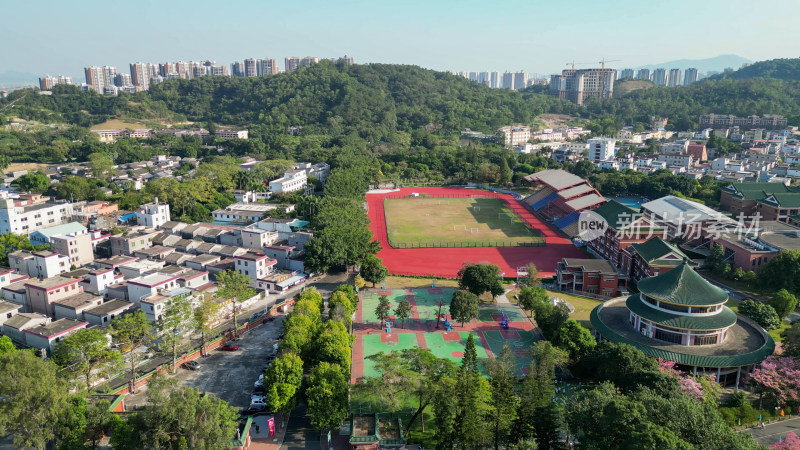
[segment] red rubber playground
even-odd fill
[[[503,200],[511,210],[531,228],[544,238],[546,244],[542,247],[484,247],[395,249],[389,245],[384,207],[384,197],[410,196],[414,193],[422,195],[458,197],[473,197],[485,191],[463,188],[402,188],[398,190],[367,194],[368,214],[371,223],[370,227],[376,240],[382,244],[382,250],[377,254],[392,275],[432,276],[446,278],[454,278],[464,262],[497,264],[507,277],[515,277],[517,269],[533,262],[537,267],[542,277],[553,276],[557,262],[564,258],[584,258],[587,256],[573,245],[569,239],[560,236],[557,231],[543,221],[510,195],[492,193],[493,197]]]

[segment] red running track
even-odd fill
[[[537,217],[510,195],[489,193],[485,191],[462,188],[401,188],[400,190],[385,193],[367,194],[368,214],[371,223],[370,228],[376,240],[380,242],[383,248],[377,255],[383,262],[391,274],[454,278],[464,262],[497,264],[507,276],[516,277],[516,269],[532,262],[538,267],[541,277],[554,276],[557,262],[564,258],[586,258],[586,255],[573,245],[570,240],[560,236],[557,231]],[[383,199],[388,196],[407,196],[414,192],[435,195],[469,197],[478,194],[489,194],[505,201],[510,208],[532,228],[545,238],[546,245],[542,247],[489,247],[467,248],[405,249],[394,249],[389,245],[385,220]]]

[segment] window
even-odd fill
[[[674,333],[656,328],[654,335],[655,338],[664,341],[679,344],[682,342],[682,335],[678,333]]]
[[[707,345],[716,344],[717,342],[717,335],[706,335],[702,336],[695,336],[694,339],[693,345]]]

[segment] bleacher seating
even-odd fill
[[[580,213],[574,210],[573,212],[562,218],[554,222],[557,227],[562,230],[568,226],[578,221]]]
[[[542,199],[555,192],[552,188],[548,187],[544,187],[533,194],[529,196],[523,200],[528,206],[532,205],[536,203]]]
[[[537,211],[543,208],[558,197],[558,192],[554,192],[549,195],[541,200],[532,205],[532,208]]]

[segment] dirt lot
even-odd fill
[[[279,316],[274,320],[254,329],[240,338],[235,344],[239,346],[239,351],[230,351],[212,350],[207,357],[197,359],[201,367],[195,371],[179,368],[176,376],[180,385],[195,387],[202,391],[212,393],[239,409],[249,407],[250,395],[253,390],[253,384],[262,370],[262,365],[266,360],[283,329],[282,323],[285,316]],[[126,397],[125,401],[127,406],[143,405],[146,400],[145,389],[140,389],[137,393]]]
[[[21,170],[28,170],[33,171],[47,168],[47,164],[37,163],[11,163],[5,171],[8,173]]]

